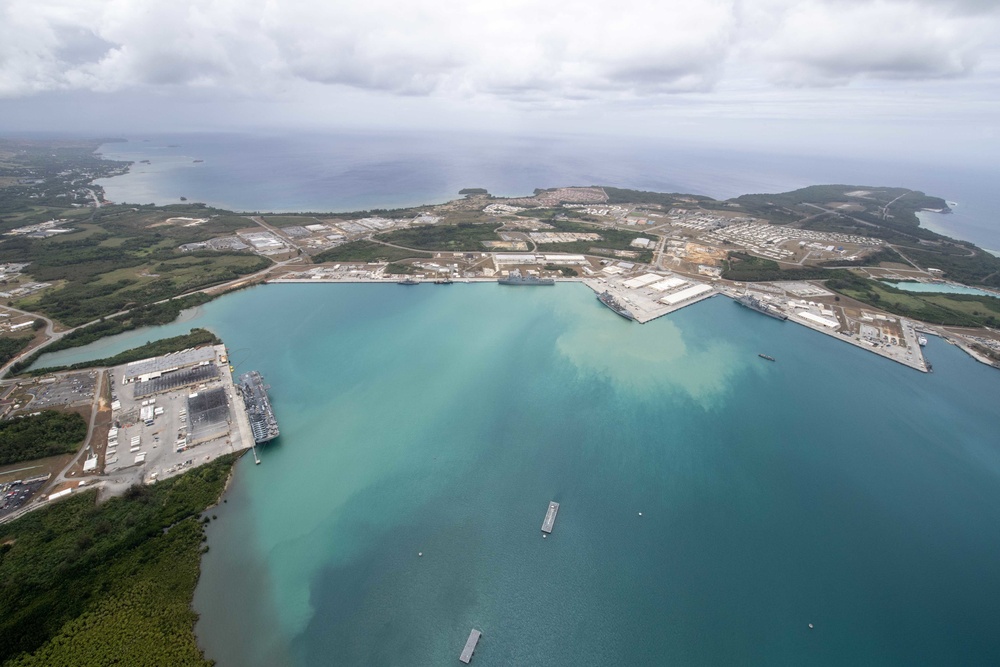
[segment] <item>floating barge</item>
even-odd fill
[[[746,294],[735,299],[736,303],[750,309],[778,320],[784,321],[788,319],[787,315],[778,310],[773,306],[765,302],[750,294]]]
[[[242,394],[255,444],[262,444],[278,437],[280,433],[276,419],[266,391],[271,387],[266,385],[260,373],[256,371],[252,371],[240,376],[239,388]]]
[[[472,629],[462,652],[459,659],[463,664],[469,664],[472,658],[475,649],[482,634],[478,629]]]
[[[546,286],[555,284],[554,279],[548,278],[541,278],[529,275],[524,275],[517,269],[511,271],[507,277],[498,279],[498,283],[502,285],[529,286]]]
[[[617,314],[629,321],[633,321],[634,317],[621,302],[617,300],[615,296],[608,291],[604,291],[597,296],[599,301]]]
[[[541,529],[543,533],[551,534],[559,508],[559,503],[552,501],[549,504]]]

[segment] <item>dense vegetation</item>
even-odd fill
[[[863,211],[852,212],[848,215],[882,227],[898,228],[907,234],[927,238],[938,237],[935,233],[920,227],[915,213],[925,208],[938,209],[947,209],[947,203],[940,198],[928,196],[921,192],[895,187],[877,187],[846,185],[816,185],[785,193],[771,194],[753,194],[743,195],[730,201],[739,204],[746,210],[767,217],[767,212],[772,210],[799,211],[812,215],[816,213],[816,209],[799,207],[804,204],[826,205],[832,202],[847,202],[865,207]],[[891,208],[887,216],[880,215],[881,207],[891,203]],[[868,192],[865,196],[847,196],[846,192]]]
[[[0,422],[0,466],[62,454],[75,452],[86,436],[88,426],[83,417],[75,413],[65,413],[52,410],[45,410],[38,414],[15,418]]]
[[[180,253],[174,249],[176,241],[168,240],[169,247],[159,247],[163,242],[157,235],[124,237],[105,232],[76,239],[42,239],[15,237],[0,243],[0,262],[29,262],[31,276],[39,281],[64,283],[63,287],[48,291],[31,303],[21,303],[71,326],[78,325],[134,306],[146,304],[233,279],[265,268],[271,264],[270,260],[251,254],[210,252]]]
[[[575,269],[571,267],[567,266],[558,266],[554,264],[549,263],[544,266],[545,270],[550,271],[558,271],[565,277],[574,277],[579,275],[579,272]]]
[[[373,241],[359,240],[340,245],[315,255],[312,260],[317,263],[345,261],[358,262],[391,261],[421,257],[429,257],[430,253],[415,251],[411,251],[384,245]]]
[[[932,248],[903,248],[902,252],[913,261],[924,268],[940,268],[949,279],[967,284],[1000,287],[1000,258],[984,251],[970,244],[958,244],[944,243]]]
[[[677,206],[690,207],[692,201],[709,203],[715,201],[708,197],[693,195],[685,195],[674,193],[661,193],[619,188],[604,186],[600,186],[608,196],[607,204],[633,204],[658,205],[667,208]]]
[[[987,296],[952,294],[916,293],[903,291],[881,282],[868,279],[843,270],[826,282],[826,286],[844,295],[886,311],[902,316],[935,324],[970,327],[995,326],[1000,323],[1000,300]]]
[[[216,345],[222,342],[216,335],[206,329],[198,328],[192,328],[190,333],[158,340],[122,352],[111,357],[73,364],[68,366],[52,367],[31,370],[26,372],[27,375],[34,376],[44,375],[49,373],[97,367],[111,367],[204,345]]]
[[[484,188],[478,188],[475,187],[471,188],[464,188],[459,190],[458,194],[466,196],[475,195],[489,195],[488,190]]]
[[[41,354],[87,345],[101,338],[133,330],[140,327],[166,324],[174,321],[182,310],[200,305],[210,301],[212,297],[202,293],[198,293],[167,301],[136,308],[118,317],[106,318],[71,332],[44,348],[13,365],[10,371],[14,374],[20,373],[32,365]]]
[[[23,350],[33,340],[33,336],[23,336],[21,337],[0,337],[0,365],[5,364]]]
[[[107,665],[193,667],[208,667],[192,633],[196,616],[189,605],[197,582],[204,534],[198,516],[219,498],[235,457],[226,456],[177,477],[148,486],[132,487],[124,496],[96,505],[96,492],[83,493],[34,512],[0,528],[0,661],[19,667],[94,667]]]

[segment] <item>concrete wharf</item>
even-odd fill
[[[541,529],[543,533],[551,533],[559,508],[559,503],[552,501],[549,504]]]
[[[463,664],[469,664],[482,633],[476,629],[472,629],[462,652],[459,659]]]

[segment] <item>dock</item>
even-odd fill
[[[459,659],[463,664],[469,664],[482,633],[476,629],[472,629]]]
[[[549,503],[547,511],[541,528],[542,532],[551,534],[559,507],[559,503],[553,501]]]

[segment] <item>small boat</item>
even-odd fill
[[[406,278],[406,279],[399,281],[398,280],[398,284],[403,285],[418,285],[419,281],[415,280],[412,278]]]
[[[453,284],[453,280],[446,278],[444,279],[438,279],[434,280],[434,284],[443,285]]]
[[[761,353],[758,354],[759,357],[772,362],[777,361],[774,357]]]

